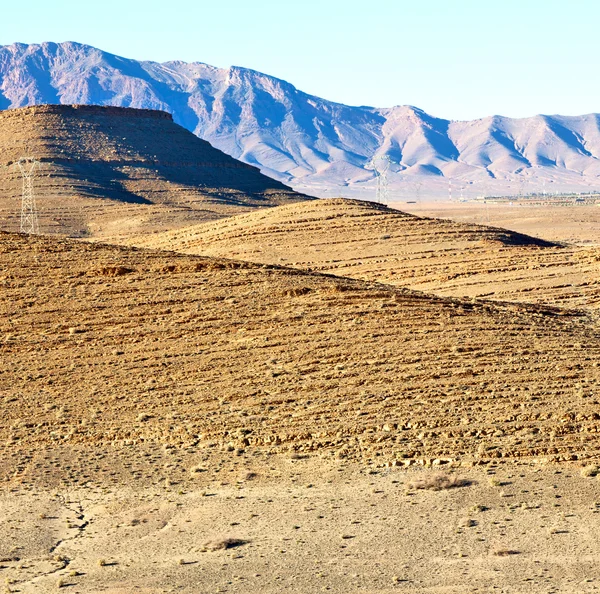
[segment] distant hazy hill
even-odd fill
[[[372,184],[373,172],[364,169],[374,155],[387,154],[392,162],[391,186],[447,192],[447,178],[453,178],[469,192],[512,188],[512,192],[542,189],[542,179],[551,184],[546,189],[595,188],[600,174],[600,130],[598,114],[575,117],[542,115],[521,119],[494,116],[467,122],[454,122],[434,117],[414,107],[402,106],[386,109],[346,106],[306,94],[284,81],[240,66],[222,70],[202,63],[169,62],[162,64],[125,59],[82,44],[71,43],[0,46],[0,109],[44,103],[95,104],[157,109],[172,112],[175,121],[230,155],[261,168],[266,174],[301,187],[321,188],[347,185],[359,189]]]

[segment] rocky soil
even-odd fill
[[[143,593],[184,592],[357,592],[451,594],[494,592],[579,594],[598,591],[599,431],[600,342],[595,304],[595,249],[574,248],[499,229],[422,218],[363,203],[324,201],[274,208],[188,230],[136,238],[136,242],[174,249],[228,254],[236,259],[0,232],[0,570],[5,592]]]
[[[262,263],[277,262],[290,266],[415,289],[439,295],[541,303],[566,307],[596,307],[600,300],[598,280],[600,253],[596,248],[557,243],[497,227],[409,214],[374,203],[340,199],[308,201],[233,217],[217,222],[161,233],[150,234],[126,239],[129,244],[205,255],[238,258]]]
[[[598,560],[600,553],[598,479],[569,466],[537,468],[486,465],[486,469],[463,469],[453,474],[464,486],[438,491],[417,488],[433,475],[426,469],[370,469],[344,461],[326,461],[313,457],[233,457],[230,468],[213,466],[196,476],[193,486],[171,485],[141,489],[134,486],[71,488],[58,491],[20,490],[0,496],[0,562],[5,591],[32,594],[57,592],[127,594],[161,594],[167,592],[255,593],[298,592],[304,594],[362,592],[418,594],[549,593],[587,594],[599,591]],[[177,465],[178,456],[173,452],[169,463]]]
[[[2,234],[0,241],[1,334],[0,389],[3,405],[0,472],[5,480],[27,484],[84,483],[97,477],[118,481],[120,471],[146,482],[163,481],[166,476],[158,464],[163,447],[177,447],[187,461],[172,479],[182,480],[204,450],[216,448],[236,455],[251,447],[274,452],[317,452],[377,465],[477,464],[486,460],[589,460],[599,455],[596,433],[599,425],[597,390],[600,341],[594,319],[584,312],[536,305],[501,304],[429,296],[396,287],[257,264],[82,243],[52,238]],[[54,451],[73,459],[67,467],[55,464]],[[86,448],[98,448],[103,454],[91,464]]]

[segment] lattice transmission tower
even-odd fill
[[[22,198],[21,209],[20,230],[22,233],[35,234],[39,234],[39,222],[33,181],[34,181],[36,171],[39,167],[40,163],[35,159],[27,157],[19,159],[16,164],[21,172],[22,178]]]
[[[387,155],[380,155],[373,158],[368,165],[367,168],[373,170],[377,179],[376,202],[383,204],[387,204],[389,196],[388,189],[388,173],[391,165],[391,161]]]

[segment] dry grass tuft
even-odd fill
[[[208,542],[203,545],[203,550],[212,552],[221,550],[225,550],[238,547],[246,544],[250,541],[240,539],[232,538],[225,538],[213,540]]]
[[[435,473],[413,479],[409,484],[410,488],[415,489],[439,491],[453,488],[469,486],[471,481],[457,477],[458,476],[442,473]]]
[[[307,287],[296,287],[285,290],[283,293],[285,296],[292,297],[296,297],[305,295],[311,292],[312,290],[311,288]]]
[[[496,556],[498,556],[502,557],[520,554],[519,551],[507,549],[499,549],[501,550],[497,550],[492,553]]]
[[[597,476],[600,472],[600,468],[596,465],[595,464],[591,464],[586,466],[581,469],[581,476],[584,477],[593,477]]]

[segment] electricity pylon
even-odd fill
[[[34,234],[39,234],[39,222],[34,189],[33,182],[36,170],[39,166],[39,160],[27,157],[19,159],[16,163],[20,170],[22,175],[22,195],[21,212],[20,229],[21,233]]]
[[[366,167],[373,170],[377,179],[376,202],[383,204],[387,204],[388,200],[388,172],[390,168],[391,161],[387,155],[374,156]]]

